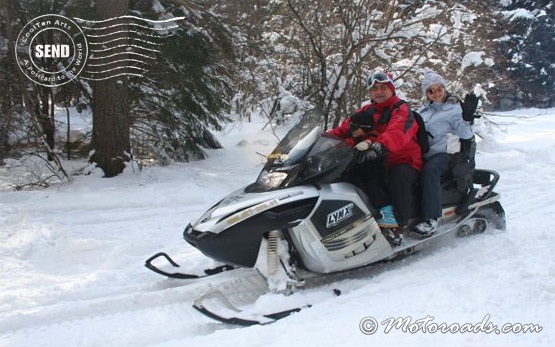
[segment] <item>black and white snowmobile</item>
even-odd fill
[[[186,227],[183,234],[185,240],[210,258],[223,264],[200,273],[188,273],[165,253],[157,253],[146,261],[147,268],[166,276],[177,278],[194,278],[207,276],[240,267],[255,268],[266,278],[270,290],[276,292],[290,292],[303,285],[304,278],[346,271],[411,253],[417,248],[435,238],[453,232],[461,236],[485,231],[491,224],[495,229],[505,228],[505,216],[497,194],[493,190],[500,176],[495,171],[476,169],[474,173],[474,188],[465,194],[445,184],[443,215],[439,222],[439,231],[429,238],[423,239],[406,236],[402,246],[392,246],[376,222],[380,212],[371,206],[364,192],[353,184],[341,180],[342,175],[352,162],[352,149],[342,140],[324,133],[321,124],[323,117],[319,110],[310,110],[288,133],[269,156],[266,164],[255,182],[232,193],[211,207],[196,221]],[[162,258],[170,264],[172,270],[165,270],[156,265]]]

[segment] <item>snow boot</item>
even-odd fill
[[[436,219],[426,219],[415,226],[413,230],[413,233],[420,237],[425,238],[432,236],[437,230],[438,228],[438,223]]]
[[[380,213],[382,217],[377,220],[377,224],[378,224],[380,228],[396,228],[399,226],[394,214],[393,206],[392,205],[388,205],[381,208],[380,209]]]
[[[404,238],[403,234],[404,228],[399,226],[395,228],[388,228],[382,229],[384,235],[389,242],[390,242],[391,246],[396,247],[401,246],[404,240]]]

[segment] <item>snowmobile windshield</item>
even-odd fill
[[[279,145],[269,157],[269,161],[271,161],[273,166],[288,166],[296,164],[304,160],[314,144],[318,139],[323,130],[320,126],[316,126],[311,131],[296,139],[297,141],[286,142]]]
[[[352,161],[352,150],[343,140],[324,133],[321,124],[323,117],[320,112],[312,110],[307,112],[299,123],[283,139],[269,156],[267,162],[255,183],[248,188],[249,191],[266,191],[284,188],[302,184],[330,182],[338,177]]]
[[[315,109],[306,112],[300,122],[291,129],[268,157],[268,164],[273,165],[280,165],[284,166],[296,164],[306,156],[312,145],[318,138],[322,131],[321,125],[323,118],[321,111]]]

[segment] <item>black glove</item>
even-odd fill
[[[371,161],[381,159],[385,157],[386,151],[385,147],[381,143],[377,142],[370,144],[366,142],[360,142],[354,149],[354,160],[356,164],[362,164]]]
[[[357,123],[353,121],[352,117],[349,124],[349,128],[351,133],[360,128],[360,124]]]
[[[462,118],[466,121],[472,122],[474,119],[479,117],[475,116],[476,108],[477,110],[479,100],[477,96],[473,93],[470,93],[465,96],[464,100],[465,101],[461,103],[462,113]]]

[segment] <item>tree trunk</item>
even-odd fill
[[[45,140],[49,147],[53,150],[55,149],[55,127],[53,107],[54,99],[54,94],[52,88],[44,87],[38,87],[38,98],[41,99],[37,102],[38,110],[37,108],[38,119],[41,126],[42,134]],[[51,153],[48,153],[47,159],[52,162],[53,159]]]
[[[131,159],[130,152],[130,144],[128,90],[128,82],[125,76],[96,80],[93,85],[94,94],[93,109],[93,131],[92,138],[94,153],[89,160],[95,163],[104,171],[105,177],[112,177],[121,173],[125,167],[125,163]],[[96,0],[98,18],[101,20],[121,16],[127,14],[129,5],[128,0]],[[118,31],[122,31],[122,33],[110,35],[110,39],[126,36],[125,32],[126,26],[118,26]],[[124,48],[116,47],[110,53],[124,53]],[[102,62],[109,62],[109,59],[117,60],[122,59],[122,54],[112,58],[107,58]],[[107,28],[104,35],[115,30]],[[119,21],[110,21],[111,26]],[[119,45],[125,45],[124,41],[119,41]],[[126,72],[122,69],[117,74]]]

